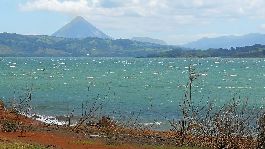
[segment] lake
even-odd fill
[[[152,59],[124,58],[22,58],[0,58],[0,97],[9,103],[13,98],[17,99],[25,93],[28,88],[32,88],[32,111],[42,115],[59,116],[68,114],[72,112],[76,115],[82,115],[82,107],[89,107],[101,105],[96,114],[107,115],[116,119],[128,119],[132,117],[137,117],[140,122],[146,125],[153,122],[158,125],[164,125],[168,119],[178,118],[179,114],[179,105],[184,98],[185,90],[185,86],[188,81],[188,68],[190,63],[200,75],[194,82],[192,88],[193,92],[192,96],[194,104],[203,105],[208,102],[213,102],[217,106],[221,106],[229,101],[234,97],[243,99],[248,97],[249,101],[249,106],[260,107],[265,106],[265,59],[233,59],[211,58],[202,59],[188,58],[168,59],[156,58]]]

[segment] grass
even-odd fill
[[[45,149],[44,147],[37,145],[27,144],[19,142],[0,142],[0,149]]]
[[[139,144],[132,144],[131,143],[132,147],[139,149],[208,149],[210,148],[195,147],[190,147],[186,146],[180,147],[172,145],[149,145],[147,144],[139,146]],[[120,146],[121,147],[122,147],[126,148],[126,144],[122,144],[124,145],[107,145],[109,149],[110,148],[116,148]]]
[[[44,149],[44,148],[37,146],[28,144],[16,143],[0,143],[0,148],[3,149]]]
[[[179,147],[169,146],[165,146],[161,145],[163,146],[148,145],[144,145],[143,148],[146,149],[205,149],[207,148],[193,147]]]
[[[0,142],[0,149],[45,149],[44,147],[37,145],[28,144],[17,142]],[[206,148],[192,147],[180,147],[164,146],[157,146],[149,145],[145,145],[141,148],[146,149],[204,149]],[[79,144],[92,144],[95,142],[87,141],[89,142],[85,141],[82,141],[78,142],[75,143]],[[116,146],[113,146],[113,148],[116,148]],[[109,145],[108,147],[110,147]]]
[[[95,144],[96,143],[90,140],[81,140],[83,141],[79,140],[77,141],[72,142],[75,144],[89,145]]]

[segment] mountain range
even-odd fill
[[[216,49],[219,48],[228,48],[235,47],[233,48],[240,47],[251,46],[256,44],[260,44],[265,45],[265,36],[264,34],[252,33],[253,34],[249,34],[240,36],[224,36],[213,38],[203,38],[193,42],[191,42],[189,43],[181,46],[194,49],[200,49],[204,50],[212,48]]]
[[[187,48],[194,49],[202,49],[200,50],[214,49],[223,48],[228,49],[232,47],[236,48],[237,47],[252,46],[250,45],[260,44],[265,45],[265,36],[264,34],[252,33],[253,34],[249,34],[240,36],[233,36],[235,35],[227,36],[222,36],[214,38],[203,38],[180,46]],[[107,35],[87,21],[87,20],[80,16],[79,16],[75,18],[52,35],[52,36],[59,37],[77,39],[92,38],[111,39],[111,37]],[[161,45],[168,45],[165,41],[148,37],[133,37],[131,40],[140,42],[156,44]]]
[[[193,50],[179,47],[175,46],[163,45],[141,42],[125,39],[117,39],[87,38],[78,39],[57,37],[52,36],[36,35],[24,35],[5,33],[0,33],[0,57],[67,57],[173,57],[171,58],[180,57],[247,57],[265,57],[265,46],[256,44],[257,45],[235,48],[227,49],[217,48],[219,49],[197,50]]]

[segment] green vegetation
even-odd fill
[[[168,146],[162,145],[164,146],[159,146],[145,145],[144,148],[149,149],[206,149],[208,148],[194,147],[180,147]]]
[[[94,38],[76,39],[62,38],[50,36],[46,36],[36,35],[37,36],[29,35],[23,35],[6,33],[2,33],[0,36],[0,56],[27,56],[34,57],[57,56],[84,56],[120,57],[135,57],[146,56],[150,54],[162,52],[171,50],[175,46],[164,46],[156,44],[139,42],[126,39],[116,39],[118,40],[106,39]]]
[[[265,57],[265,45],[257,45],[242,47],[227,49],[219,49],[197,50],[192,50],[175,46],[162,45],[135,41],[126,39],[119,39],[115,40],[111,39],[91,38],[78,39],[60,38],[51,36],[37,35],[24,35],[5,33],[0,33],[0,56],[8,56],[37,57],[59,56],[66,57],[77,57],[81,56],[102,57],[173,57],[171,58],[180,57]]]
[[[38,145],[26,144],[18,142],[0,142],[0,148],[3,149],[43,149],[45,148]]]
[[[178,57],[219,57],[230,58],[228,57],[235,58],[256,57],[265,57],[265,46],[257,44],[252,46],[241,47],[226,49],[221,49],[223,48],[217,49],[199,50],[186,50],[176,49],[164,52],[162,52],[158,54],[152,54],[147,57],[169,57],[173,58]]]
[[[88,144],[89,145],[94,144],[96,143],[91,140],[80,140],[72,142],[75,144],[80,144],[84,145]]]

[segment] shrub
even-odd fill
[[[264,149],[265,147],[265,112],[261,117],[259,121],[259,130],[258,128],[259,132],[258,139],[258,143],[257,148]]]
[[[4,110],[5,108],[5,106],[3,100],[0,99],[0,110]]]
[[[14,122],[10,121],[4,121],[2,125],[2,131],[7,132],[16,132],[18,129],[18,124]]]

